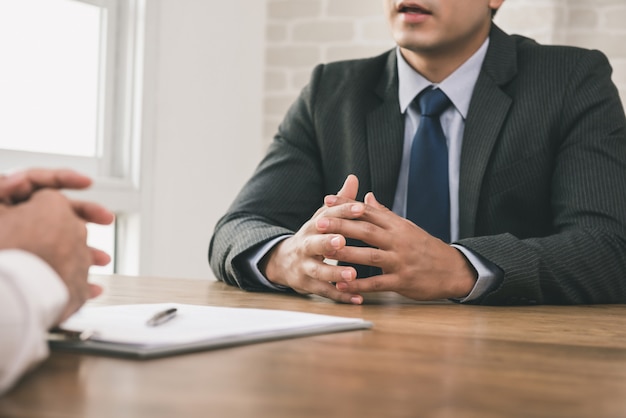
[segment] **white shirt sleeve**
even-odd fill
[[[10,389],[25,372],[47,357],[48,351],[46,336],[47,330],[53,326],[62,313],[69,299],[68,290],[54,270],[41,259],[30,253],[19,250],[1,250],[0,255],[0,395]]]

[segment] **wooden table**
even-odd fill
[[[389,294],[372,295],[363,306],[340,305],[315,297],[308,298],[283,295],[247,293],[216,282],[175,279],[139,278],[115,276],[94,278],[105,286],[105,295],[91,303],[96,305],[147,302],[175,302],[226,306],[282,309],[365,318],[375,323],[373,329],[291,339],[143,361],[57,352],[0,400],[0,417],[135,417],[467,417],[626,417],[626,306],[532,307],[488,307],[462,306],[446,302],[417,303]]]

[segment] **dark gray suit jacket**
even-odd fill
[[[486,304],[525,304],[626,303],[626,120],[617,91],[610,78],[611,68],[603,53],[568,47],[543,46],[520,36],[510,36],[493,26],[489,48],[472,97],[465,127],[460,171],[460,243],[498,266],[504,273],[502,281],[476,302]],[[240,256],[279,235],[294,233],[322,204],[324,195],[338,192],[347,175],[354,172],[360,179],[359,199],[372,190],[383,205],[392,206],[401,161],[404,123],[399,108],[395,50],[374,58],[319,65],[314,71],[310,82],[288,112],[264,160],[216,227],[209,251],[211,267],[219,279],[248,290],[267,290],[244,269]],[[370,274],[360,269],[359,276]]]

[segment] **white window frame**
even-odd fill
[[[86,157],[11,150],[0,150],[0,171],[29,167],[72,168],[94,178],[94,185],[86,192],[68,194],[79,198],[97,201],[116,213],[116,265],[113,272],[128,274],[139,274],[139,252],[142,197],[140,184],[141,178],[142,130],[143,64],[145,0],[70,0],[102,8],[101,26],[105,36],[101,36],[98,107],[97,148],[99,157]]]

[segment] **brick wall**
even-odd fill
[[[337,60],[373,56],[394,46],[384,17],[381,0],[267,0],[266,60],[264,98],[264,137],[268,141],[272,138],[288,107],[308,80],[312,69],[317,63]],[[626,102],[626,0],[507,0],[495,19],[497,24],[507,32],[523,34],[545,44],[566,44],[599,49],[607,54],[614,69],[614,80],[620,90],[622,100]]]

